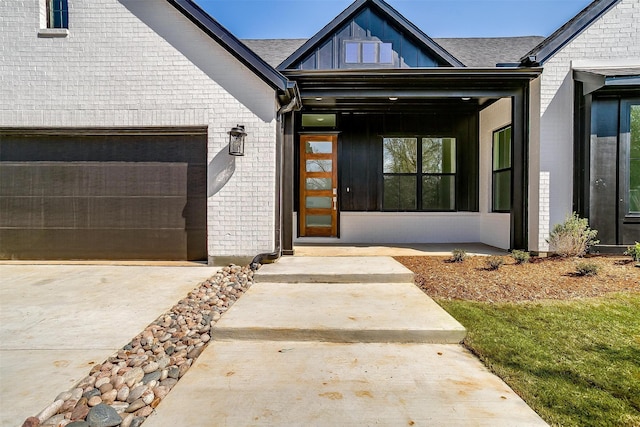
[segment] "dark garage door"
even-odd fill
[[[0,133],[0,259],[97,259],[202,260],[207,258],[206,233],[206,134],[114,135],[25,135]]]

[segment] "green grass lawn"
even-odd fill
[[[522,303],[486,303],[463,301],[437,301],[469,330],[465,343],[493,371],[502,378],[539,414],[552,426],[640,426],[640,294],[628,293],[592,299]]]

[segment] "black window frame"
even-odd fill
[[[47,28],[52,29],[69,29],[69,17],[68,0],[46,0],[46,10]]]
[[[389,40],[348,39],[344,39],[342,42],[342,49],[341,62],[342,68],[365,68],[374,66],[387,68],[394,67],[393,42]],[[364,45],[375,46],[375,61],[369,62],[364,62]],[[357,46],[357,61],[348,61],[347,54],[347,45],[352,44]],[[391,51],[391,55],[390,62],[381,62],[381,55],[383,46],[387,46]]]
[[[459,146],[457,136],[429,135],[387,135],[382,137],[382,178],[381,189],[380,210],[384,212],[458,212],[459,155]],[[384,171],[384,161],[385,139],[414,139],[416,142],[416,171],[412,173],[396,173]],[[425,139],[431,139],[452,140],[454,143],[454,162],[455,172],[444,172],[436,173],[423,171],[423,144]],[[385,208],[385,177],[389,177],[413,177],[415,181],[415,209],[403,209]],[[425,208],[423,197],[423,182],[426,177],[453,177],[453,186],[454,193],[452,209]]]
[[[513,150],[513,136],[512,125],[510,124],[493,131],[492,134],[492,147],[491,166],[492,173],[491,196],[491,213],[510,213],[513,199],[512,192],[513,168],[512,152]],[[496,139],[496,135],[507,131],[508,129],[510,131],[509,148],[509,167],[505,167],[496,169],[495,161]],[[496,187],[497,182],[496,175],[504,174],[505,172],[509,172],[509,209],[502,209],[496,208],[497,203],[496,196],[497,192]]]

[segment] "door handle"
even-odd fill
[[[333,199],[333,210],[337,210],[337,197],[334,196]]]

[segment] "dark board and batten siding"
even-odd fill
[[[383,199],[382,140],[384,136],[392,136],[455,137],[457,142],[457,170],[456,203],[458,211],[478,211],[479,205],[478,160],[479,152],[477,115],[472,113],[466,114],[452,111],[417,114],[413,113],[397,114],[371,113],[344,113],[339,115],[338,127],[340,131],[338,150],[340,211],[381,211]]]
[[[206,135],[21,135],[14,133],[0,135],[0,259],[134,259],[197,260],[206,259]]]
[[[345,64],[344,42],[349,41],[363,41],[391,43],[393,54],[393,62],[388,64],[375,63],[375,68],[435,67],[448,65],[426,49],[420,47],[422,43],[415,40],[408,34],[386,20],[373,10],[367,7],[320,44],[317,48],[298,63],[291,65],[291,69],[314,70],[322,70],[352,68],[371,68],[373,64]]]

